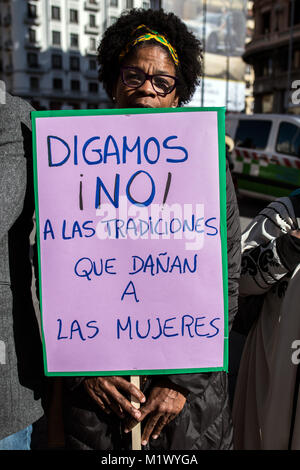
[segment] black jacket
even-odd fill
[[[180,414],[166,426],[157,440],[151,439],[147,449],[160,450],[189,450],[212,449],[232,449],[232,428],[227,387],[227,374],[222,372],[212,372],[208,373],[168,375],[171,381],[189,391],[186,403]],[[64,416],[67,447],[75,449],[116,450],[125,450],[130,449],[131,433],[123,434],[121,421],[116,417],[104,414],[88,395],[82,384],[83,378],[64,378],[65,392]],[[237,310],[238,288],[238,283],[240,268],[240,224],[236,197],[230,173],[227,166],[227,233],[228,267],[229,319],[229,330]],[[147,396],[147,391],[155,381],[160,380],[160,376],[148,376],[145,380],[143,391]]]

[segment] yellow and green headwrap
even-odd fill
[[[125,48],[119,56],[120,60],[128,53],[130,49],[140,42],[142,42],[153,39],[166,47],[169,51],[171,55],[176,66],[177,66],[179,62],[176,50],[172,46],[165,36],[164,36],[142,24],[135,29],[132,33],[132,36],[138,29],[143,29],[147,30],[147,32],[133,40],[129,41]]]

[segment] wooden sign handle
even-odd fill
[[[141,450],[141,423],[138,423],[132,430],[132,450]],[[138,376],[131,376],[130,378],[130,382],[134,385],[139,389],[140,389],[140,377]],[[131,400],[131,402],[134,407],[138,409],[140,408],[140,404],[132,395]]]

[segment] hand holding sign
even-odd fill
[[[125,412],[137,420],[140,420],[141,414],[139,410],[137,410],[123,394],[124,393],[132,396],[136,398],[139,403],[144,403],[146,399],[143,393],[139,389],[122,377],[114,376],[109,377],[93,377],[85,379],[84,384],[86,390],[104,412],[108,414],[112,411],[117,414],[121,419],[125,418]]]
[[[148,417],[142,436],[142,445],[146,445],[151,436],[155,439],[158,438],[164,426],[173,420],[182,410],[186,401],[187,391],[177,386],[167,379],[162,379],[153,387],[145,405],[141,406],[141,418],[137,421],[141,421]],[[126,432],[130,432],[137,423],[136,419],[130,419],[127,423],[126,428]]]

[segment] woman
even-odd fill
[[[125,449],[130,447],[130,431],[138,422],[142,422],[143,429],[142,444],[153,449],[185,449],[230,448],[232,436],[226,391],[226,375],[219,373],[148,376],[142,379],[142,392],[122,377],[100,377],[68,379],[68,391],[66,411],[66,424],[67,442],[70,447],[80,449]],[[175,15],[153,10],[134,10],[121,16],[117,22],[107,30],[99,47],[100,80],[117,108],[167,108],[180,106],[190,100],[201,75],[201,47],[199,42]],[[237,301],[237,281],[239,270],[239,222],[235,196],[231,180],[228,173],[228,243],[230,271],[229,277],[230,315],[235,313]],[[131,395],[142,405],[140,411],[136,410],[128,400]]]
[[[250,306],[249,315],[241,310],[239,314],[256,318],[247,338],[240,365],[233,407],[234,429],[234,443],[236,449],[261,450],[275,450],[300,449],[299,386],[299,373],[298,369],[300,336],[299,305],[300,259],[300,232],[299,228],[300,206],[300,191],[288,197],[281,198],[273,202],[258,214],[242,236],[242,269],[240,283],[240,294]]]

